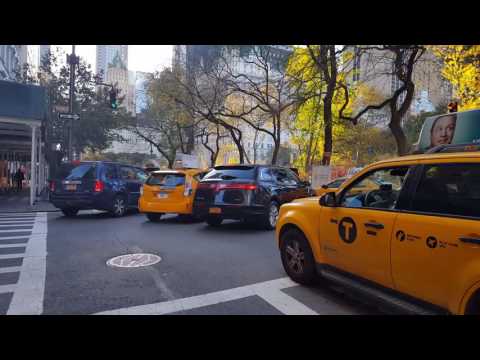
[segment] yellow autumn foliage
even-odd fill
[[[454,93],[453,97],[459,101],[460,110],[468,110],[480,107],[480,45],[441,45],[430,47],[434,54],[443,61],[442,75],[452,84]]]

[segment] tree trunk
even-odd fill
[[[396,112],[391,115],[391,120],[389,124],[389,127],[395,139],[397,147],[397,155],[402,156],[408,154],[409,150],[407,139],[401,126],[401,116]]]
[[[273,165],[277,165],[278,155],[280,148],[280,142],[275,139],[274,142],[274,148],[273,150],[271,164]]]
[[[235,133],[234,129],[229,129],[231,136],[237,147],[239,154],[239,162],[240,164],[244,164],[244,151],[243,147],[241,143],[241,135],[240,131],[239,134],[238,139]]]

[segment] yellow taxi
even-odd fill
[[[151,221],[158,221],[164,213],[174,213],[182,215],[191,215],[195,193],[198,183],[207,171],[200,169],[176,169],[174,170],[161,170],[152,172],[141,189],[141,194],[139,200],[139,211],[146,214],[147,218]]]
[[[334,281],[376,300],[410,313],[430,314],[439,313],[462,314],[480,314],[480,145],[468,152],[455,150],[449,151],[447,146],[440,151],[428,154],[406,156],[374,163],[344,182],[337,190],[328,192],[322,196],[296,200],[281,207],[276,228],[276,237],[283,266],[290,278],[301,284],[312,284],[322,280]]]

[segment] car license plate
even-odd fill
[[[157,196],[157,198],[161,199],[168,198],[168,193],[158,193]]]
[[[221,212],[221,208],[215,207],[209,209],[209,213],[214,214],[220,214]]]
[[[77,185],[75,184],[67,184],[66,186],[66,190],[71,191],[75,191],[77,189]]]

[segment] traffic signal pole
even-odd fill
[[[75,54],[75,45],[72,45],[72,54],[67,56],[67,61],[70,66],[70,71],[69,94],[69,113],[73,114],[74,107],[75,93],[75,66],[78,62],[79,58]],[[72,139],[73,123],[73,119],[70,119],[68,127],[68,149],[67,153],[68,161],[73,161],[73,146]]]

